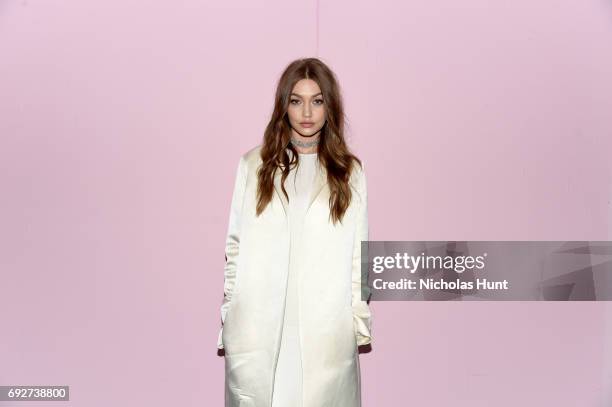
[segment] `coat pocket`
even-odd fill
[[[221,328],[219,335],[219,347],[221,346],[227,350],[227,335],[231,333],[234,328],[231,326],[233,319],[234,308],[236,305],[236,301],[237,299],[235,294],[234,294],[231,301],[228,303],[227,310],[225,316],[225,320]]]
[[[252,398],[249,396],[240,395],[239,398],[239,407],[256,407],[256,406]]]

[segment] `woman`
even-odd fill
[[[360,375],[358,346],[371,343],[371,315],[368,304],[367,276],[361,274],[361,242],[368,239],[366,183],[362,162],[348,150],[344,138],[344,112],[338,85],[331,70],[317,58],[292,61],[279,80],[272,117],[265,131],[263,143],[247,152],[240,158],[234,187],[226,245],[224,299],[221,308],[222,325],[217,346],[225,350],[225,407],[357,407],[361,405]]]

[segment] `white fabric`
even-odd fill
[[[372,316],[366,300],[369,287],[362,285],[364,276],[361,269],[361,241],[368,241],[367,188],[364,167],[355,163],[349,178],[352,198],[341,222],[332,222],[329,205],[331,196],[325,167],[319,165],[308,202],[299,244],[293,241],[289,226],[289,202],[282,189],[282,171],[275,171],[273,197],[262,213],[258,213],[258,173],[263,163],[260,145],[241,155],[235,179],[225,248],[224,293],[221,309],[221,327],[217,340],[217,347],[225,350],[225,407],[271,407],[283,330],[289,266],[298,278],[297,295],[302,368],[302,407],[361,407],[361,388],[358,346],[372,342]],[[291,190],[291,182],[284,182],[287,193]]]
[[[298,300],[298,281],[295,267],[290,267],[288,277],[284,320],[280,350],[276,371],[272,407],[302,407],[302,382],[303,378],[299,329]],[[299,154],[299,166],[291,170],[289,175],[287,192],[289,196],[289,220],[291,227],[291,239],[299,248],[303,222],[310,196],[317,169],[317,153],[310,154]]]

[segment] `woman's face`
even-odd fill
[[[308,79],[302,79],[295,84],[291,94],[287,113],[292,129],[293,136],[300,138],[300,136],[310,138],[319,135],[321,129],[325,123],[326,117],[326,111],[321,91],[318,85],[314,80]]]

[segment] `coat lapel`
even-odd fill
[[[319,165],[315,177],[313,184],[312,190],[307,209],[307,212],[320,194],[327,182],[326,176],[326,172],[325,168]]]
[[[308,202],[307,212],[321,192],[327,181],[326,178],[326,170],[323,166],[319,165],[316,173],[311,192],[310,198]],[[275,171],[274,180],[274,187],[276,192],[279,197],[281,202],[286,216],[288,216],[288,202],[282,190],[281,183],[282,170],[279,168]]]
[[[284,194],[281,187],[281,180],[282,170],[278,167],[275,172],[274,179],[274,188],[281,201],[285,215],[286,216],[288,216],[288,203],[287,199]]]

